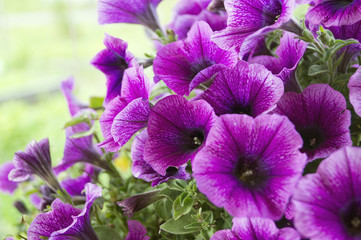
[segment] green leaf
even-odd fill
[[[314,65],[310,66],[310,67],[308,71],[308,75],[311,76],[315,76],[323,73],[327,73],[328,72],[328,68],[327,70],[324,66],[320,65]]]
[[[94,97],[90,97],[89,102],[89,107],[95,109],[103,108],[104,97],[96,97],[92,96]]]
[[[90,125],[92,120],[96,120],[97,119],[97,115],[93,110],[89,111],[85,110],[86,111],[82,111],[81,114],[78,115],[73,117],[71,120],[65,123],[64,128],[68,128],[67,127],[76,125],[80,123],[84,122]]]
[[[71,139],[80,138],[92,135],[94,133],[95,129],[95,125],[96,124],[92,125],[90,129],[87,131],[74,133],[74,134],[70,136]]]
[[[173,218],[176,219],[177,219],[182,216],[188,214],[191,210],[195,201],[196,200],[187,194],[189,193],[184,192],[174,201],[173,206]]]
[[[180,191],[168,188],[164,188],[166,189],[162,189],[158,194],[158,196],[164,196],[168,198],[169,200],[173,201],[181,194],[183,193]]]
[[[115,230],[111,228],[104,226],[95,226],[94,229],[96,233],[100,240],[112,240],[121,239],[121,238],[118,232]]]
[[[165,198],[155,203],[155,210],[156,214],[164,220],[166,221],[172,218],[172,214],[171,214],[170,210],[172,207],[172,201],[168,200],[170,199]]]
[[[358,44],[360,43],[356,40],[355,39],[341,40],[339,40],[339,39],[335,41],[335,45],[332,48],[330,52],[330,56],[333,56],[336,52],[344,47],[349,45],[352,44]]]
[[[197,231],[199,230],[191,229],[187,229],[184,227],[190,225],[195,222],[196,222],[194,218],[191,217],[191,213],[187,215],[181,216],[180,218],[176,220],[172,219],[169,220],[160,226],[160,229],[167,232],[174,234],[185,234],[192,233]]]

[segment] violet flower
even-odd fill
[[[136,212],[163,198],[163,196],[158,196],[158,194],[160,190],[154,190],[156,191],[152,191],[135,195],[118,202],[117,203],[123,210],[124,211],[124,215],[128,217],[132,217]]]
[[[361,155],[361,149],[354,147],[345,147],[333,153],[319,165],[316,173],[304,176],[299,182],[293,196],[293,201],[295,205],[295,216],[294,221],[296,228],[303,236],[312,240],[321,239],[332,239],[353,240],[360,239],[361,233],[361,165],[360,157]]]
[[[346,101],[343,95],[326,84],[312,84],[305,89],[301,94],[290,92],[285,93],[278,103],[274,112],[282,115],[286,115],[295,126],[303,140],[303,146],[301,151],[307,154],[309,161],[326,157],[336,150],[344,146],[352,145],[349,127],[351,123],[351,115],[349,110],[346,110]]]
[[[283,85],[282,80],[275,76],[263,66],[258,64],[249,64],[243,61],[239,61],[237,65],[232,69],[225,69],[218,74],[209,88],[199,96],[199,98],[205,100],[212,106],[216,114],[219,115],[230,113],[247,114],[254,117],[260,114],[271,110],[276,107],[276,104],[283,94]]]
[[[200,191],[217,207],[222,207],[234,217],[258,217],[269,218],[273,220],[280,219],[283,215],[290,197],[298,180],[301,176],[306,162],[306,155],[301,153],[299,149],[302,145],[302,139],[295,129],[293,125],[286,117],[277,115],[262,115],[255,118],[246,115],[228,114],[220,117],[211,129],[206,142],[206,146],[197,154],[193,162],[193,175]]]
[[[120,39],[111,36],[107,34],[105,34],[104,44],[106,48],[98,53],[92,60],[91,62],[94,66],[105,74],[107,79],[106,85],[107,87],[107,91],[106,96],[104,100],[104,105],[107,105],[111,100],[120,95],[121,88],[124,72],[127,68],[134,67],[139,67],[134,55],[131,52],[127,50],[127,43]]]
[[[172,95],[158,101],[151,111],[148,124],[148,132],[149,138],[145,144],[144,160],[156,171],[163,176],[167,174],[168,167],[174,167],[178,168],[194,158],[197,152],[202,149],[207,138],[208,132],[215,121],[216,117],[212,108],[209,104],[202,100],[191,102],[184,98],[178,95]]]
[[[228,13],[227,28],[216,33],[212,36],[212,40],[222,48],[229,49],[235,48],[238,53],[242,56],[250,51],[258,41],[255,40],[269,32],[281,27],[284,24],[291,19],[294,6],[294,0],[255,0],[251,2],[248,0],[224,0],[225,7]]]
[[[179,1],[175,7],[174,16],[172,21],[168,27],[172,29],[177,35],[178,39],[182,40],[186,38],[189,31],[195,22],[199,21],[203,21],[209,24],[210,28],[214,31],[223,30],[227,25],[227,16],[226,12],[213,13],[206,9],[211,0],[190,0],[188,1]]]
[[[93,203],[96,199],[102,196],[102,192],[101,188],[93,184],[89,183],[85,186],[86,196],[86,202],[83,209],[78,209],[69,204],[64,203],[57,199],[51,204],[52,211],[39,214],[32,222],[27,232],[29,240],[40,240],[46,237],[50,240],[71,240],[75,239],[90,240],[98,240],[98,239],[91,225],[90,218],[90,210]]]
[[[148,240],[151,238],[148,236],[146,236],[147,232],[145,227],[138,221],[134,220],[129,220],[127,221],[129,232],[126,237],[125,240]]]
[[[146,142],[148,139],[148,135],[147,130],[143,130],[140,134],[136,136],[132,144],[131,153],[133,163],[132,168],[132,172],[134,177],[143,179],[148,182],[152,182],[151,186],[154,187],[162,183],[166,182],[170,179],[177,179],[188,180],[192,177],[185,170],[185,166],[181,166],[177,169],[178,168],[168,168],[165,175],[161,175],[154,170],[144,159],[144,150]]]
[[[287,228],[278,229],[273,221],[269,219],[263,218],[233,218],[233,224],[232,229],[225,230],[221,230],[217,232],[212,236],[210,240],[298,240],[301,238],[295,229],[291,228],[287,227]]]
[[[14,169],[14,166],[12,162],[6,162],[0,165],[0,191],[11,194],[17,189],[18,185],[18,183],[10,180],[8,178],[9,173]]]
[[[355,73],[354,73],[350,79],[348,84],[349,92],[349,98],[351,103],[354,108],[354,109],[358,116],[361,116],[361,67],[359,67]]]
[[[295,72],[296,74],[296,69],[305,52],[307,47],[307,43],[299,39],[295,39],[296,35],[288,32],[284,32],[284,34],[280,41],[280,46],[275,50],[276,57],[272,56],[258,56],[254,57],[249,60],[250,63],[258,63],[263,65],[274,74],[278,77],[281,78],[285,86],[285,91],[291,91],[300,92],[301,89],[296,79]]]
[[[50,139],[46,138],[39,141],[40,142],[33,141],[26,147],[25,152],[21,151],[16,152],[13,161],[14,169],[11,170],[8,176],[9,180],[19,182],[27,180],[30,176],[34,174],[39,176],[50,188],[56,192],[57,190],[61,190],[59,183],[55,176],[54,172],[51,165],[50,149],[49,144],[49,140]]]
[[[361,20],[361,0],[315,0],[315,6],[310,9],[306,15],[306,19],[312,23],[316,24],[320,23],[328,27],[333,26],[350,25],[355,23]]]
[[[227,67],[230,68],[236,64],[237,60],[237,54],[232,51],[227,51],[220,48],[214,43],[210,39],[213,32],[207,23],[201,21],[194,24],[189,32],[186,40],[170,43],[159,50],[153,64],[155,76],[154,78],[155,82],[163,80],[167,86],[179,95],[187,95],[196,87],[203,82],[211,80],[214,75],[221,70]]]
[[[121,95],[112,100],[107,106],[99,121],[103,135],[105,140],[97,146],[102,147],[109,151],[117,151],[138,131],[145,127],[146,127],[150,110],[150,105],[149,100],[152,84],[145,75],[142,67],[133,67],[135,68],[130,68],[125,71]]]
[[[74,79],[75,78],[71,77],[61,82],[61,90],[67,102],[69,111],[71,116],[73,116],[83,109],[87,108],[87,106],[79,101],[74,95],[73,93],[74,87]]]
[[[140,24],[145,26],[154,31],[160,28],[158,21],[158,17],[156,11],[156,7],[162,1],[160,0],[100,0],[98,2],[98,20],[100,24],[119,23],[125,23]]]
[[[79,176],[75,178],[68,178],[64,180],[60,183],[63,188],[72,196],[81,196],[86,184],[92,181],[92,175],[93,175],[95,171],[93,166],[89,164],[88,164],[83,171],[83,173]]]

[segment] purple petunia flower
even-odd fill
[[[154,31],[160,28],[158,17],[156,11],[156,9],[161,0],[98,0],[98,21],[100,24],[119,23],[125,23],[140,24],[145,26]]]
[[[237,65],[232,69],[226,69],[219,73],[215,78],[209,89],[200,95],[200,98],[208,102],[213,108],[216,114],[219,115],[230,113],[247,114],[254,117],[260,114],[271,110],[276,107],[276,104],[283,94],[283,85],[282,80],[275,76],[263,66],[258,64],[249,64],[243,61],[239,61]]]
[[[293,201],[295,205],[295,217],[294,221],[296,228],[303,236],[312,240],[324,239],[347,240],[353,240],[360,239],[361,231],[361,149],[354,147],[345,147],[333,153],[320,164],[315,174],[309,174],[303,177],[299,182],[293,196]]]
[[[82,174],[76,178],[68,178],[64,180],[60,183],[63,188],[72,196],[79,196],[84,194],[82,193],[84,189],[86,184],[92,181],[92,175],[93,175],[95,171],[93,166],[89,164],[84,168],[84,169]]]
[[[134,220],[129,220],[127,221],[129,232],[126,237],[125,240],[146,240],[150,239],[150,237],[145,235],[147,234],[147,232],[145,227],[138,221]]]
[[[161,100],[152,108],[148,124],[148,132],[149,138],[145,144],[144,160],[156,171],[163,176],[167,174],[168,167],[179,167],[192,160],[198,151],[203,147],[210,129],[217,118],[212,108],[209,104],[202,100],[191,102],[184,98],[178,95],[172,95]]]
[[[263,65],[284,82],[285,87],[285,91],[293,91],[300,92],[301,90],[299,85],[297,82],[295,74],[298,64],[302,58],[305,51],[307,47],[307,43],[299,39],[295,39],[296,35],[288,32],[284,32],[284,34],[280,41],[280,45],[275,52],[278,57],[270,56],[257,56],[250,59],[249,62],[254,63],[258,63]]]
[[[357,115],[361,116],[361,67],[359,67],[355,73],[354,73],[350,79],[348,84],[349,92],[349,98],[351,103],[354,108],[354,109],[357,114]]]
[[[296,132],[293,125],[286,117],[277,115],[264,115],[253,118],[247,115],[229,114],[220,117],[211,129],[206,142],[206,146],[197,154],[193,162],[193,175],[201,192],[207,196],[210,201],[218,207],[224,207],[233,217],[261,217],[273,219],[280,219],[284,212],[295,185],[301,176],[306,160],[306,155],[299,152],[302,142],[300,135]]]
[[[225,7],[228,13],[227,28],[214,34],[212,38],[221,48],[228,49],[235,48],[238,53],[242,56],[250,51],[254,47],[257,42],[256,39],[267,33],[280,27],[291,18],[294,5],[294,0],[255,0],[251,2],[248,0],[225,0]]]
[[[361,20],[361,0],[314,0],[315,6],[310,9],[306,15],[306,19],[312,23],[316,24],[321,23],[327,27],[333,26],[350,25],[355,23]]]
[[[46,138],[39,141],[40,142],[33,141],[26,147],[25,152],[21,151],[16,152],[13,161],[14,169],[11,170],[8,176],[9,180],[19,182],[27,180],[30,176],[34,174],[39,176],[52,190],[56,191],[61,189],[61,188],[55,176],[54,172],[52,168],[50,153],[49,139]]]
[[[189,31],[194,23],[198,21],[203,21],[209,24],[210,28],[214,31],[223,30],[227,25],[227,16],[226,12],[213,13],[207,10],[207,7],[211,0],[190,0],[188,1],[179,1],[175,8],[175,14],[173,19],[171,23],[168,27],[170,28],[177,34],[178,38],[182,40],[186,38]]]
[[[68,104],[68,108],[71,116],[73,116],[83,109],[87,108],[87,106],[79,101],[74,95],[73,93],[74,87],[74,79],[75,78],[71,77],[61,82],[61,90]]]
[[[189,32],[186,40],[174,42],[167,45],[158,51],[156,58],[154,60],[154,70],[155,76],[154,78],[156,82],[163,80],[167,86],[180,95],[188,94],[201,83],[211,79],[215,74],[226,67],[232,68],[237,63],[237,54],[232,51],[228,51],[221,49],[215,44],[210,39],[213,32],[207,23],[201,21],[194,24]]]
[[[91,62],[94,66],[105,74],[107,78],[107,93],[104,102],[106,106],[111,100],[120,95],[122,83],[124,72],[127,68],[134,67],[139,67],[134,55],[131,52],[127,50],[127,43],[124,41],[106,34],[104,41],[105,49],[101,51],[95,56]]]
[[[148,135],[147,130],[143,130],[140,134],[136,136],[132,144],[131,152],[133,164],[132,167],[132,172],[134,177],[143,179],[148,182],[152,182],[151,186],[154,187],[162,183],[166,182],[170,179],[176,179],[189,180],[191,176],[185,170],[185,166],[180,166],[178,169],[174,168],[170,168],[166,170],[166,175],[161,175],[154,170],[144,159],[144,152],[145,144],[148,139]]]
[[[217,232],[212,236],[211,240],[299,240],[300,237],[297,231],[292,228],[286,227],[288,228],[278,229],[273,221],[269,219],[263,218],[233,218],[233,225],[231,230],[221,230]]]
[[[15,191],[18,186],[18,183],[10,180],[8,178],[9,173],[14,169],[14,166],[12,162],[6,162],[0,165],[0,191],[11,194]]]
[[[343,95],[326,84],[313,84],[309,86],[300,94],[292,92],[285,93],[278,103],[274,112],[282,115],[286,115],[292,122],[302,137],[304,143],[301,151],[307,154],[309,161],[326,157],[336,150],[344,146],[347,146],[352,144],[349,128],[351,121],[351,115],[349,110],[346,110],[346,101]]]
[[[146,127],[150,110],[150,105],[149,100],[152,84],[145,75],[142,67],[133,67],[135,68],[130,68],[125,71],[121,95],[112,100],[107,106],[99,121],[103,135],[105,140],[98,145],[98,146],[114,152],[119,150],[135,133],[145,127]]]
[[[52,211],[39,214],[32,222],[28,230],[28,240],[40,240],[46,237],[50,240],[68,240],[72,239],[93,240],[98,240],[98,239],[91,225],[90,218],[90,210],[93,203],[96,199],[102,196],[102,189],[94,184],[89,183],[85,186],[86,196],[86,201],[83,210],[74,208],[72,205],[64,203],[57,199],[51,204]]]

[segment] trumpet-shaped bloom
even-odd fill
[[[145,227],[138,221],[134,220],[129,220],[127,221],[129,232],[126,237],[125,240],[146,240],[150,239],[150,237],[145,235],[147,234],[147,232]]]
[[[276,104],[283,94],[283,84],[281,80],[261,65],[257,64],[249,64],[243,61],[239,61],[237,65],[232,69],[226,69],[219,73],[215,78],[209,89],[200,95],[200,98],[208,102],[213,108],[216,114],[219,115],[230,113],[247,114],[254,117],[264,112],[271,110],[276,107]]]
[[[274,112],[282,115],[286,115],[292,122],[303,139],[303,146],[301,151],[307,154],[310,161],[320,158],[325,158],[333,152],[338,149],[352,144],[349,127],[351,123],[351,115],[349,110],[346,110],[346,101],[343,95],[326,84],[314,84],[309,86],[300,94],[289,92],[285,93],[279,102]]]
[[[361,233],[361,148],[352,147],[345,147],[333,153],[319,165],[316,173],[306,175],[300,180],[293,196],[293,201],[295,205],[295,214],[294,223],[297,230],[306,238],[313,240],[329,239],[350,240],[360,239]]]
[[[286,117],[277,115],[264,115],[253,118],[247,115],[229,114],[220,117],[211,129],[206,142],[206,146],[197,154],[193,162],[193,175],[196,180],[199,190],[214,204],[218,207],[224,207],[233,217],[260,217],[274,219],[280,219],[283,215],[290,197],[298,180],[301,176],[307,155],[300,153],[299,149],[302,145],[302,139],[295,129],[293,125]]]
[[[127,68],[133,67],[137,67],[138,65],[134,55],[129,51],[127,49],[127,43],[124,41],[106,34],[104,40],[104,44],[106,48],[98,53],[93,59],[91,63],[98,69],[103,72],[106,76],[107,80],[106,84],[107,88],[106,96],[104,100],[104,105],[108,104],[111,100],[120,95],[122,83],[124,72]]]
[[[306,16],[307,20],[313,23],[321,23],[328,27],[333,26],[350,25],[355,23],[361,20],[361,0],[318,0],[314,1],[317,4],[309,10]]]
[[[228,13],[227,28],[217,32],[213,35],[212,40],[222,48],[227,49],[235,48],[238,53],[242,56],[253,48],[257,42],[256,39],[267,33],[280,27],[289,20],[292,15],[293,9],[295,4],[294,0],[256,0],[252,1],[246,0],[224,0],[225,7]]]
[[[133,164],[132,167],[132,172],[134,177],[142,179],[148,182],[152,182],[151,186],[154,187],[164,182],[166,182],[170,179],[181,179],[186,180],[190,179],[190,175],[185,171],[185,166],[181,166],[177,169],[178,168],[170,168],[166,170],[166,175],[161,175],[154,170],[144,159],[144,154],[145,144],[148,139],[148,135],[147,130],[143,130],[140,134],[136,136],[133,142],[131,152]]]
[[[285,86],[285,91],[295,91],[297,92],[301,90],[296,80],[295,73],[299,62],[302,58],[305,51],[307,47],[307,43],[298,39],[295,39],[296,35],[291,33],[285,32],[283,36],[280,41],[280,45],[275,52],[278,57],[270,56],[256,56],[249,60],[249,62],[254,63],[258,63],[263,65],[274,74],[278,77],[281,78]]]
[[[172,95],[160,100],[152,109],[149,117],[148,132],[149,138],[145,144],[144,160],[156,171],[163,176],[167,174],[168,167],[174,167],[178,168],[194,158],[197,152],[203,147],[210,129],[216,119],[213,109],[209,104],[202,100],[191,102],[184,98],[178,95]]]
[[[349,92],[349,97],[350,101],[353,106],[356,113],[360,116],[361,116],[361,68],[360,66],[350,79],[348,84]]]
[[[154,31],[159,29],[158,17],[156,11],[156,6],[162,1],[160,0],[99,0],[98,5],[98,20],[100,24],[119,23],[124,23],[141,24],[145,26]]]
[[[301,238],[295,229],[289,228],[278,229],[273,221],[269,219],[263,218],[233,218],[233,225],[231,230],[222,230],[217,232],[212,236],[211,240],[298,240]]]
[[[28,240],[41,240],[45,237],[51,240],[71,240],[75,239],[90,240],[98,240],[98,239],[91,225],[90,218],[90,210],[93,203],[96,199],[102,196],[102,192],[101,188],[93,184],[89,183],[85,186],[86,196],[86,202],[83,209],[78,209],[69,204],[64,203],[57,199],[51,204],[52,211],[39,214],[32,222],[28,230]]]
[[[6,162],[0,165],[0,191],[5,192],[11,194],[15,191],[18,185],[18,183],[10,180],[8,178],[10,171],[14,169],[14,166],[12,162]]]
[[[124,84],[122,88],[121,95],[112,100],[107,106],[99,121],[103,135],[105,140],[97,146],[103,147],[109,151],[117,151],[138,131],[147,126],[148,118],[150,111],[150,105],[149,100],[152,84],[145,75],[142,67],[134,67],[126,70],[124,76]]]
[[[155,81],[157,82],[163,80],[167,86],[180,95],[188,94],[196,87],[203,82],[210,80],[218,72],[226,67],[232,68],[237,63],[237,56],[235,52],[231,51],[227,51],[220,48],[214,43],[210,39],[213,32],[207,23],[201,21],[194,24],[189,32],[186,40],[171,43],[165,46],[158,52],[154,62]]]
[[[92,177],[95,172],[95,170],[93,166],[88,164],[84,169],[82,174],[79,176],[75,178],[68,178],[64,180],[60,183],[63,188],[72,196],[78,196],[83,195],[83,190],[85,189],[85,185],[90,182],[92,181]]]

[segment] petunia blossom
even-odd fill
[[[202,149],[207,138],[208,133],[211,127],[217,118],[211,106],[206,102],[202,100],[190,102],[182,96],[176,95],[172,95],[158,101],[151,111],[147,128],[149,138],[145,144],[144,160],[156,171],[163,176],[167,174],[168,167],[174,167],[178,168],[194,158],[197,152]]]
[[[230,113],[247,114],[254,117],[260,114],[271,110],[276,107],[276,104],[283,94],[283,84],[280,78],[276,77],[262,65],[256,64],[250,64],[241,60],[233,69],[226,69],[217,74],[211,86],[198,97],[208,102],[213,108],[216,114],[219,115]]]
[[[127,221],[129,232],[126,237],[125,240],[148,240],[151,238],[148,236],[146,236],[147,232],[145,227],[138,221],[134,220],[129,220]]]
[[[29,240],[40,240],[46,238],[50,240],[73,240],[77,239],[88,240],[99,240],[91,225],[90,214],[91,206],[96,199],[102,196],[102,189],[94,184],[89,183],[85,186],[86,198],[86,202],[83,209],[78,209],[69,204],[64,203],[57,199],[52,203],[51,207],[52,211],[39,214],[32,222],[27,232]]]
[[[106,96],[104,100],[104,105],[107,105],[111,100],[120,95],[122,83],[124,72],[127,68],[133,67],[137,67],[138,65],[134,55],[129,51],[127,49],[127,43],[124,41],[106,34],[104,41],[105,49],[101,51],[92,59],[91,63],[98,69],[104,73],[107,79],[106,85],[107,87],[107,91]]]
[[[12,162],[6,162],[0,165],[0,191],[6,193],[12,194],[17,188],[18,187],[18,183],[10,180],[8,178],[10,171],[14,169],[14,166]]]
[[[278,103],[277,107],[274,111],[275,113],[287,116],[295,126],[303,140],[303,146],[301,151],[307,154],[309,161],[326,157],[336,150],[345,146],[349,146],[352,144],[349,127],[351,123],[351,115],[349,110],[346,110],[346,101],[343,95],[326,84],[311,84],[300,94],[289,92],[285,93]]]
[[[292,200],[295,206],[295,214],[294,223],[297,230],[306,238],[313,240],[329,239],[342,240],[355,240],[360,239],[361,233],[361,148],[356,147],[344,147],[331,154],[327,159],[323,160],[314,174],[309,174],[303,177],[299,182],[293,196]]]
[[[119,23],[125,23],[140,24],[145,26],[154,31],[160,28],[158,17],[156,11],[156,9],[161,0],[98,0],[98,20],[100,24]]]
[[[271,219],[263,218],[246,218],[233,218],[233,224],[232,229],[225,230],[221,230],[217,232],[212,236],[211,240],[299,240],[300,236],[295,229],[287,227],[287,228],[278,229],[275,224]]]
[[[210,39],[213,32],[207,23],[201,21],[194,24],[188,33],[188,37],[183,41],[176,41],[165,46],[159,50],[156,57],[154,60],[154,66],[153,66],[155,75],[154,80],[156,82],[163,80],[167,86],[179,95],[187,95],[196,87],[203,82],[211,80],[213,76],[221,70],[227,67],[230,68],[236,64],[237,60],[237,54],[232,51],[227,51],[220,48],[214,43]]]
[[[148,139],[148,134],[146,129],[136,136],[132,144],[131,150],[132,162],[133,160],[132,168],[132,172],[134,177],[143,179],[148,182],[152,182],[151,186],[154,187],[158,185],[171,179],[176,179],[189,180],[191,176],[185,170],[185,166],[181,166],[177,169],[178,168],[168,168],[164,176],[156,172],[144,159],[144,154],[145,144]]]
[[[354,108],[354,109],[357,114],[357,115],[361,116],[361,68],[360,66],[350,79],[348,84],[349,92],[349,98],[351,103]]]
[[[298,151],[302,144],[302,139],[295,129],[293,125],[286,117],[277,115],[262,115],[255,118],[242,114],[227,114],[220,117],[211,129],[204,148],[198,152],[193,162],[193,175],[200,191],[217,207],[222,207],[234,217],[261,217],[276,220],[281,218],[284,213],[291,195],[298,180],[301,176],[306,162],[306,155]]]

